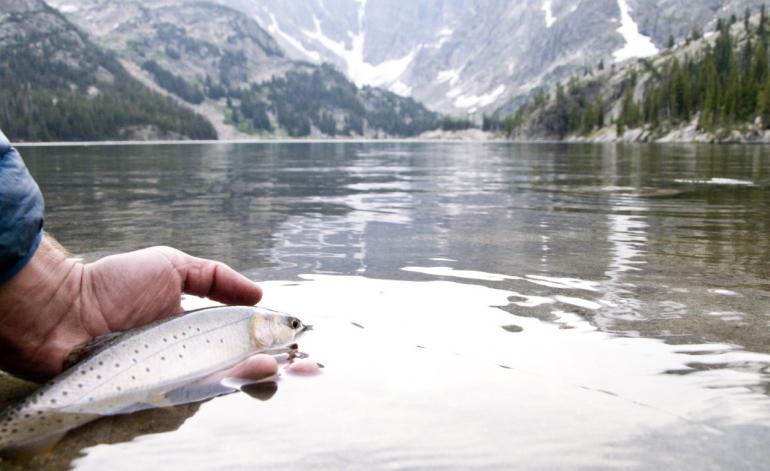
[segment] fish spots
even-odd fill
[[[147,368],[146,366],[145,371],[149,373],[150,372],[150,368],[148,366]]]
[[[102,375],[97,375],[96,378],[97,380],[101,380],[102,379]]]
[[[164,337],[163,340],[164,343],[167,343],[168,341],[168,339]]]
[[[180,354],[178,356],[180,359],[184,357],[182,356],[184,355]]]
[[[139,354],[141,352],[137,349],[134,350],[135,354]]]
[[[82,383],[80,383],[77,385],[79,389],[82,389],[84,387]]]
[[[144,348],[147,349],[149,349],[150,348],[148,344],[144,344]]]
[[[120,368],[120,364],[119,363],[115,363],[115,366],[116,368]]]
[[[132,375],[131,378],[132,380],[136,380],[136,376],[134,375]]]
[[[523,328],[519,326],[514,324],[509,324],[511,325],[504,325],[500,327],[508,332],[516,333],[524,331],[523,330]]]
[[[164,360],[165,362],[166,358],[165,356],[161,356],[160,358],[163,362]]]

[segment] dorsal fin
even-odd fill
[[[69,353],[64,362],[64,369],[67,369],[78,363],[79,363],[101,351],[112,343],[111,342],[125,333],[120,331],[118,332],[113,332],[100,336],[94,338],[78,345]]]

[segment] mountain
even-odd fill
[[[216,132],[207,120],[172,100],[151,91],[127,73],[114,56],[100,49],[58,12],[39,0],[0,0],[0,128],[13,140],[22,141],[129,139],[170,138],[216,139]]]
[[[240,11],[211,2],[170,0],[153,2],[105,0],[52,0],[51,3],[92,36],[96,42],[116,53],[125,67],[145,83],[180,99],[209,118],[223,137],[266,136],[365,136],[374,137],[415,135],[437,126],[439,116],[412,99],[366,86],[358,87],[332,68],[288,57],[275,39],[252,18]]]
[[[717,21],[716,30],[703,36],[696,29],[690,37],[653,58],[645,59],[608,70],[590,71],[582,76],[571,78],[566,85],[557,85],[551,93],[540,92],[532,102],[507,119],[507,131],[512,137],[524,139],[586,140],[591,141],[642,141],[768,142],[770,137],[770,19],[763,7],[752,16],[748,12],[743,17],[731,16]]]
[[[746,6],[758,6],[763,0],[413,0],[307,0],[303,2],[279,0],[218,0],[218,2],[248,14],[273,36],[289,57],[317,63],[331,62],[358,85],[380,86],[398,94],[415,98],[433,110],[454,114],[491,112],[500,108],[511,113],[542,87],[547,87],[603,60],[606,64],[652,55],[664,48],[670,35],[681,41],[695,26],[710,30],[717,16],[743,12]]]

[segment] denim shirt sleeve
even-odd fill
[[[5,283],[25,267],[38,247],[42,237],[44,202],[38,186],[27,170],[18,152],[10,144],[0,129],[0,284]]]

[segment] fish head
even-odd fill
[[[269,314],[265,315],[256,315],[252,326],[253,330],[252,334],[258,348],[274,348],[289,344],[304,331],[309,330],[310,326],[305,325],[300,319],[292,316],[281,314]]]

